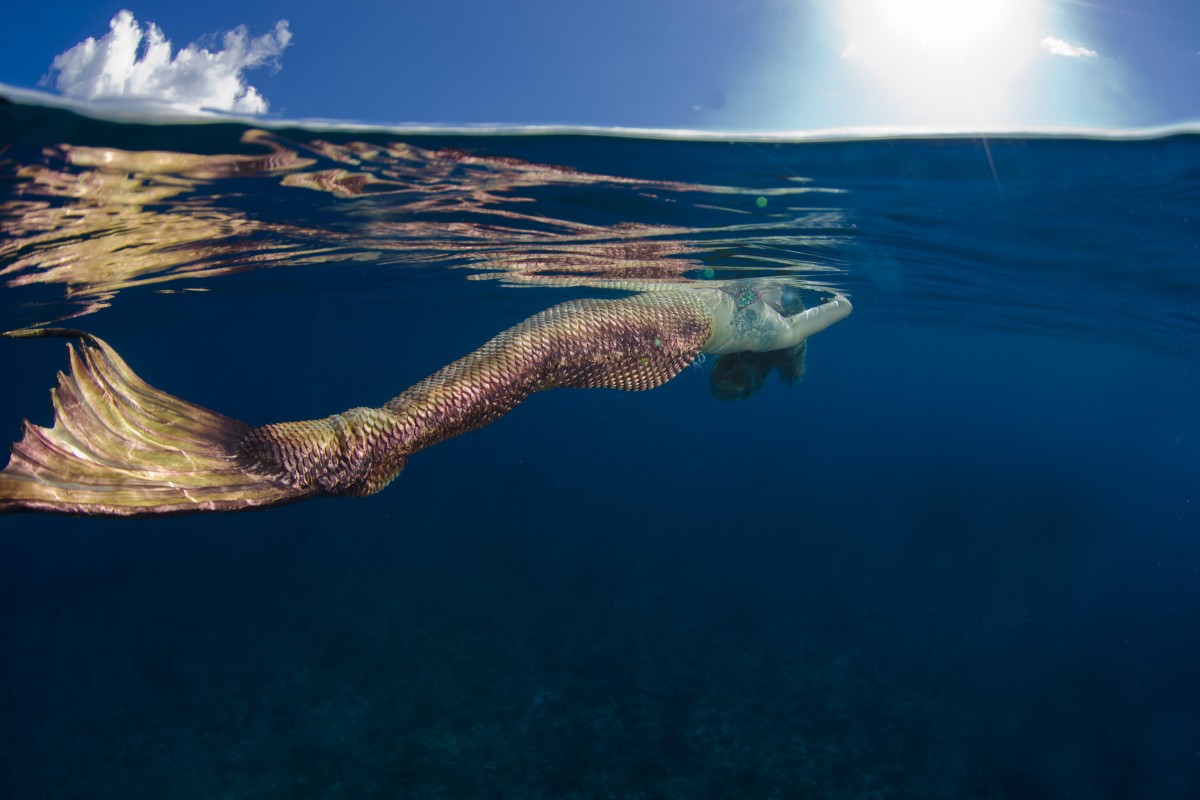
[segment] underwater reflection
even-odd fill
[[[831,270],[812,258],[812,252],[836,244],[845,222],[838,209],[784,209],[746,219],[746,212],[721,198],[750,195],[761,199],[831,191],[796,180],[791,185],[756,189],[636,179],[449,149],[427,149],[399,142],[297,143],[265,131],[246,131],[242,143],[268,151],[260,154],[202,154],[61,145],[44,149],[38,163],[0,162],[11,184],[10,197],[0,204],[0,273],[9,288],[43,284],[62,286],[68,309],[50,308],[45,323],[106,308],[123,289],[186,280],[192,283],[268,267],[369,263],[465,267],[514,285],[547,284],[603,287],[614,282],[672,282],[712,276],[713,268],[813,275]],[[553,201],[553,194],[573,186],[619,193],[624,202],[639,202],[637,221],[585,219],[578,207]],[[679,224],[671,209],[681,204],[703,214],[704,226]]]

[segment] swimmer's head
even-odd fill
[[[729,401],[748,399],[762,388],[771,365],[762,357],[770,355],[769,353],[737,352],[719,356],[710,378],[710,390],[717,399]]]
[[[745,400],[757,393],[761,389],[772,370],[777,370],[780,378],[786,385],[791,386],[803,379],[807,344],[805,340],[795,347],[784,350],[767,352],[736,352],[719,356],[710,378],[710,390],[715,397],[721,400]]]

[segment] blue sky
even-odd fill
[[[157,92],[177,102],[249,110],[268,106],[271,115],[378,122],[567,124],[735,130],[795,130],[867,125],[959,129],[1063,126],[1141,127],[1200,120],[1200,4],[1194,0],[563,0],[366,0],[262,2],[135,0],[113,3],[80,0],[50,4],[23,3],[7,13],[0,39],[0,83],[36,88],[56,58],[90,37],[104,42],[112,18],[127,8],[126,33],[156,25],[171,46],[162,69],[143,63],[122,84],[99,88],[98,77],[113,71],[95,51],[76,50],[44,87],[84,98],[123,93],[123,99]],[[234,59],[223,36],[241,24],[248,30]],[[195,42],[188,64],[170,62]]]

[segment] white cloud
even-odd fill
[[[1060,38],[1052,36],[1046,36],[1041,39],[1041,45],[1043,49],[1053,55],[1069,57],[1096,57],[1098,53],[1085,47],[1072,44]]]
[[[193,43],[173,54],[173,46],[156,24],[148,23],[145,32],[129,10],[121,10],[110,22],[110,31],[98,40],[90,37],[55,57],[47,81],[66,96],[79,99],[138,101],[165,105],[173,110],[193,112],[209,109],[242,113],[264,113],[268,107],[266,99],[242,77],[245,70],[268,65],[278,67],[280,56],[291,40],[287,21],[278,21],[273,32],[251,39],[243,25],[223,34],[223,49],[211,51]]]

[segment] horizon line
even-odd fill
[[[1200,133],[1200,120],[1141,127],[1057,126],[966,128],[876,125],[784,130],[725,130],[541,123],[435,123],[405,122],[383,123],[327,118],[290,118],[274,114],[236,114],[217,110],[187,111],[163,102],[146,99],[119,98],[103,101],[74,99],[41,90],[24,88],[0,82],[0,100],[19,105],[61,109],[98,121],[146,124],[205,124],[234,122],[270,129],[299,127],[316,131],[331,131],[413,134],[543,136],[567,135],[725,142],[825,142],[900,139],[1078,138],[1124,140],[1141,140]]]

